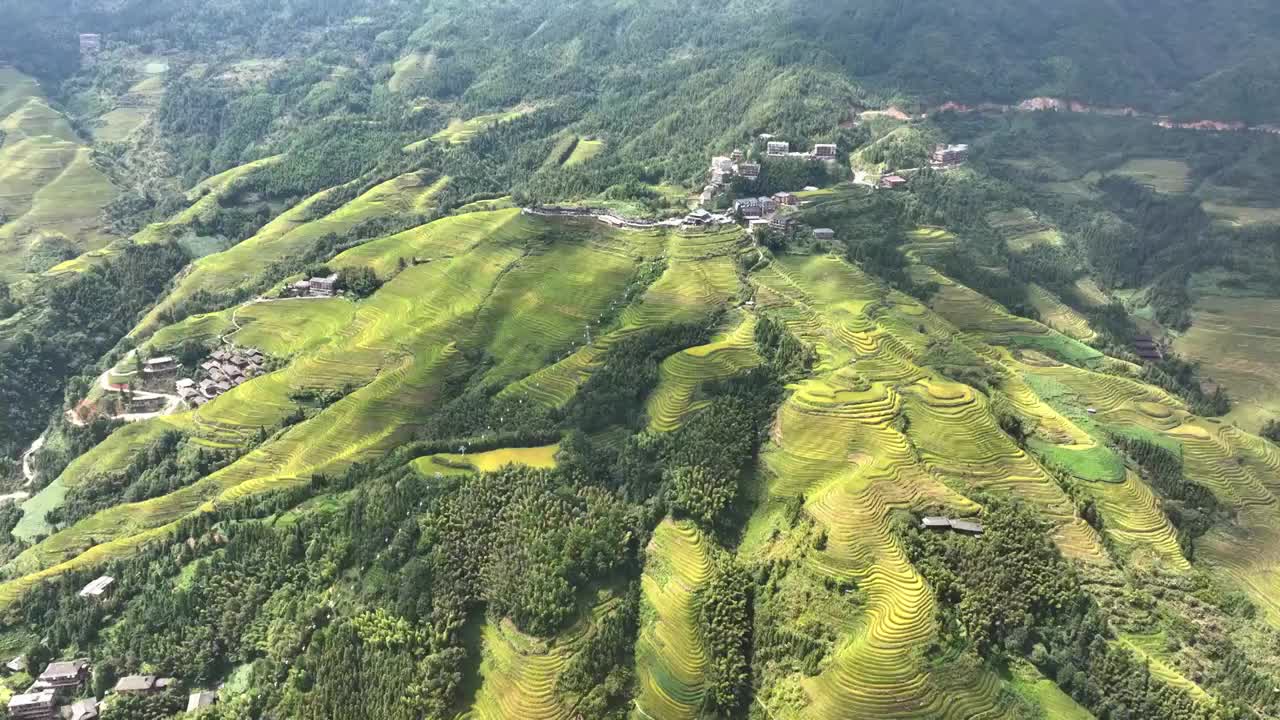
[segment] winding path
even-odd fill
[[[36,453],[44,446],[46,440],[47,430],[46,433],[42,433],[21,456],[22,470],[26,485],[30,485],[35,481],[37,474],[33,461]]]
[[[111,416],[111,419],[127,422],[137,422],[171,414],[177,410],[182,404],[182,399],[174,394],[160,393],[138,390],[132,393],[132,397],[136,400],[154,400],[158,398],[165,398],[167,402],[165,407],[159,411],[144,413],[127,413]],[[115,393],[119,395],[122,391],[111,384],[110,379],[115,366],[104,371],[98,378],[98,383],[102,390],[109,394]],[[82,428],[86,423],[73,411],[67,411],[67,422]],[[136,350],[131,350],[122,358],[121,363],[125,362],[136,354]],[[116,373],[125,377],[137,375],[137,371]]]

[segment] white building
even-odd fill
[[[99,598],[107,593],[114,580],[111,576],[102,576],[87,584],[79,593],[80,597],[89,598]]]

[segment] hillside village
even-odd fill
[[[698,198],[699,208],[685,217],[684,225],[706,225],[732,221],[740,222],[755,236],[771,233],[790,238],[800,229],[795,213],[805,202],[799,193],[813,193],[820,189],[812,186],[755,197],[736,197],[736,186],[753,184],[761,177],[765,163],[774,160],[793,160],[834,164],[838,162],[839,149],[837,144],[816,144],[807,152],[792,151],[790,143],[766,133],[757,137],[765,145],[763,162],[751,161],[741,148],[736,148],[728,156],[716,156],[711,159],[707,182]],[[938,144],[930,157],[929,169],[944,171],[960,167],[968,161],[970,149],[967,144]],[[908,186],[910,174],[920,169],[887,170],[871,180],[861,172],[856,173],[854,182],[876,190],[899,190]],[[828,228],[811,228],[813,239],[821,241],[834,239],[834,232]],[[715,214],[712,209],[727,205],[728,215]]]
[[[11,696],[7,704],[7,717],[13,720],[96,720],[119,698],[133,696],[147,697],[180,691],[180,683],[174,678],[142,673],[117,676],[96,675],[88,658],[49,661],[38,673],[26,656],[16,656],[0,667],[0,671],[11,683],[24,676],[34,679],[26,689]],[[82,602],[93,604],[102,603],[109,597],[115,583],[112,576],[101,576],[87,584],[78,594]],[[196,690],[187,694],[186,712],[195,712],[217,703],[217,693],[205,690]],[[101,702],[92,692],[94,688],[103,689],[104,681],[108,687]]]

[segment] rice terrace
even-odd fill
[[[212,3],[0,0],[0,716],[22,720],[371,720],[1245,720],[1280,718],[1280,230],[1280,95],[1261,68],[1275,67],[1280,15],[1242,0],[1193,7],[1157,0],[1148,9],[1082,0],[1047,7],[928,1],[909,12],[871,2],[638,4],[604,0]]]

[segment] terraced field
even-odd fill
[[[1189,571],[1190,567],[1178,544],[1176,532],[1161,508],[1155,495],[1131,470],[1122,484],[1108,483],[1096,483],[1091,486],[1106,520],[1105,531],[1110,538],[1122,547],[1139,550],[1147,555],[1130,558],[1138,566],[1157,564],[1165,570],[1179,573]]]
[[[1280,449],[1227,424],[1193,417],[1176,397],[1135,380],[1138,369],[1082,345],[1089,324],[1045,292],[1046,325],[1018,316],[923,264],[957,240],[940,229],[920,229],[907,246],[916,276],[942,286],[929,305],[893,290],[838,256],[771,256],[745,243],[741,231],[619,230],[591,221],[565,221],[479,207],[347,250],[330,262],[336,268],[371,267],[386,283],[369,298],[240,303],[165,327],[156,311],[133,334],[154,351],[221,338],[264,349],[287,363],[196,410],[127,427],[72,464],[40,502],[47,506],[90,472],[122,467],[163,430],[175,428],[211,446],[248,448],[264,428],[269,439],[226,468],[170,495],[101,512],[31,547],[9,566],[13,579],[0,586],[0,608],[42,578],[117,557],[166,534],[179,519],[227,500],[294,485],[384,454],[410,438],[464,364],[485,356],[484,383],[508,396],[561,408],[621,337],[666,323],[703,321],[723,309],[709,343],[667,357],[647,407],[652,432],[671,432],[700,407],[699,387],[755,366],[754,333],[762,313],[780,320],[818,354],[812,373],[789,386],[747,490],[755,505],[736,558],[752,571],[784,562],[823,587],[856,587],[856,598],[835,593],[811,600],[832,645],[821,662],[757,687],[758,706],[769,720],[869,718],[993,719],[1017,716],[1010,690],[1041,702],[1056,717],[1090,717],[1042,675],[1005,673],[936,647],[939,612],[934,592],[911,564],[893,525],[904,511],[980,517],[985,509],[970,498],[980,491],[1019,498],[1049,520],[1053,542],[1090,577],[1123,578],[1109,549],[1135,566],[1170,576],[1206,571],[1233,582],[1280,619]],[[698,632],[698,590],[708,579],[717,541],[687,520],[660,521],[646,549],[633,716],[637,720],[699,718],[710,662]],[[602,595],[572,629],[551,640],[527,637],[502,618],[487,618],[471,718],[574,718],[555,682],[597,617],[617,602]],[[323,234],[350,228],[362,220],[407,212],[435,192],[423,177],[403,176],[317,218],[311,212],[324,193],[289,211],[241,246],[197,262],[163,306],[172,307],[201,288],[235,292],[264,264],[304,251]],[[1158,496],[1105,442],[1108,431],[1148,438],[1184,454],[1187,477],[1210,488],[1237,518],[1198,540],[1193,572]],[[510,463],[552,468],[558,446],[419,457],[412,466],[426,477],[496,469]],[[1118,641],[1151,659],[1154,674],[1197,692],[1145,635]],[[1102,535],[1081,518],[1066,488],[1096,502],[1104,520]],[[1015,413],[1031,431],[1023,446],[1004,433],[998,413]],[[984,372],[989,393],[958,381],[954,365]],[[316,407],[302,396],[311,390],[350,391],[328,407]],[[639,273],[660,261],[666,268],[645,288]],[[761,264],[751,273],[739,272],[743,253]],[[301,407],[306,418],[286,428],[279,423]],[[1060,485],[1050,464],[1075,477]]]
[[[388,88],[395,93],[404,92],[413,88],[414,84],[428,76],[434,66],[435,60],[434,54],[430,53],[413,52],[402,57],[393,64],[394,73],[388,81]]]
[[[599,140],[581,138],[578,139],[572,152],[564,162],[562,167],[570,167],[588,162],[596,157],[604,150],[605,146],[604,142]]]
[[[0,70],[0,203],[0,261],[0,279],[9,280],[50,268],[64,259],[60,253],[67,251],[77,254],[104,246],[110,241],[101,224],[101,211],[119,192],[93,163],[90,149],[80,143],[67,118],[47,104],[36,82],[9,67]],[[43,249],[51,242],[59,247],[53,250]]]
[[[1280,370],[1275,361],[1275,351],[1280,345],[1280,298],[1206,296],[1198,298],[1193,308],[1192,327],[1175,341],[1175,350],[1184,356],[1201,362],[1207,374],[1227,389],[1233,399],[1233,408],[1226,418],[1256,433],[1268,419],[1280,417]]]
[[[272,427],[299,405],[294,395],[302,390],[354,388],[354,392],[199,483],[161,498],[110,510],[53,536],[20,559],[25,572],[43,571],[69,559],[73,567],[135,546],[138,534],[155,532],[211,501],[233,498],[301,481],[316,472],[332,472],[381,453],[406,439],[452,363],[459,362],[458,342],[492,347],[496,357],[512,361],[507,377],[517,377],[528,358],[546,358],[579,330],[584,311],[603,311],[612,300],[610,284],[620,293],[640,261],[622,248],[660,250],[669,240],[666,234],[611,231],[599,227],[549,248],[546,244],[551,237],[570,238],[559,225],[511,210],[444,218],[429,226],[361,246],[334,261],[339,268],[361,263],[375,266],[391,257],[430,257],[434,260],[407,266],[369,299],[356,305],[344,300],[261,303],[234,311],[247,321],[235,339],[296,357],[286,368],[250,381],[195,411],[165,418],[165,422],[213,446],[242,445],[262,428]],[[105,462],[109,455],[137,453],[146,443],[120,436],[84,455],[85,464]],[[168,343],[224,325],[215,317],[196,318],[156,335]],[[676,252],[704,251],[718,245],[670,238]],[[550,450],[542,449],[525,459],[545,464]],[[718,265],[722,258],[691,260],[695,277],[702,262]],[[5,587],[14,593],[34,579],[29,576]],[[539,323],[519,320],[522,307],[538,316]],[[513,454],[493,453],[494,463],[514,458]],[[586,263],[580,276],[567,271]],[[553,323],[559,306],[565,319]]]
[[[1064,241],[1058,230],[1041,219],[1029,209],[1019,208],[1011,211],[993,212],[987,215],[988,222],[1005,238],[1006,246],[1013,252],[1023,252],[1037,246],[1061,246]]]
[[[1029,299],[1038,312],[1044,324],[1068,337],[1087,343],[1091,342],[1097,338],[1097,334],[1090,326],[1087,319],[1044,288],[1032,283],[1028,288]]]
[[[143,77],[115,102],[115,106],[98,118],[97,126],[92,130],[95,140],[111,142],[123,142],[144,125],[158,107],[164,96],[163,76],[170,66],[164,62],[145,57],[138,60],[134,66]]]
[[[430,137],[429,141],[454,145],[467,143],[475,136],[492,126],[501,122],[509,121],[530,112],[531,108],[522,107],[505,112],[481,115],[467,119],[456,118],[450,122],[448,126]],[[413,150],[414,146],[410,145],[405,150]]]
[[[954,333],[956,329],[909,298],[886,292],[853,267],[832,258],[785,259],[754,276],[760,285],[757,297],[766,310],[782,314],[796,334],[815,343],[820,353],[819,377],[802,382],[780,411],[764,464],[769,472],[768,498],[805,497],[805,511],[829,532],[828,548],[810,560],[817,575],[855,582],[867,595],[868,607],[862,620],[840,629],[842,638],[828,667],[814,677],[800,679],[808,702],[800,711],[783,706],[770,709],[775,717],[1002,717],[999,678],[956,661],[925,668],[917,658],[934,631],[934,596],[911,566],[888,525],[893,509],[941,505],[962,516],[978,509],[950,485],[1002,489],[1029,500],[1058,520],[1057,542],[1068,555],[1096,563],[1106,562],[1096,535],[1074,515],[1073,505],[1031,458],[989,426],[995,422],[978,395],[965,386],[940,381],[914,363],[935,334]],[[769,556],[778,521],[774,513],[757,513],[740,554],[748,560]],[[895,419],[904,412],[910,420],[907,434],[897,429]]]
[[[481,684],[470,712],[463,716],[469,720],[508,720],[512,718],[535,720],[569,720],[581,716],[556,690],[556,679],[572,657],[580,651],[579,647],[587,634],[602,615],[614,611],[620,601],[615,598],[605,597],[596,602],[579,622],[551,642],[523,635],[507,620],[486,622],[482,635],[483,661],[480,667]]]
[[[491,472],[499,470],[508,465],[517,465],[543,469],[550,469],[556,466],[556,455],[559,450],[559,444],[528,448],[507,448],[498,450],[468,454],[443,453],[416,459],[413,463],[414,469],[426,476],[464,474],[470,472]]]
[[[592,342],[509,387],[505,392],[521,394],[536,402],[552,407],[559,407],[568,402],[576,390],[587,378],[609,346],[625,334],[666,322],[691,322],[705,318],[714,308],[725,305],[737,296],[740,286],[732,256],[740,249],[741,233],[731,230],[686,235],[680,233],[670,234],[654,231],[625,231],[627,251],[648,259],[664,253],[669,266],[638,301],[625,305],[617,329],[593,336]]]
[[[300,203],[263,227],[255,236],[224,252],[198,259],[178,282],[177,287],[143,319],[131,336],[143,340],[162,326],[161,318],[169,311],[192,298],[197,292],[218,293],[244,292],[253,288],[264,268],[302,253],[330,233],[345,233],[362,222],[414,211],[423,197],[433,195],[439,189],[417,173],[409,173],[381,184],[332,212],[316,218],[315,211],[334,191],[324,191]],[[208,188],[224,187],[235,179],[225,174],[210,180]],[[217,202],[213,192],[207,192],[202,201]],[[144,232],[159,234],[163,229],[153,227]],[[179,216],[169,224],[183,223],[187,218]],[[187,213],[199,213],[199,202]],[[254,169],[245,165],[239,172],[248,172]],[[192,193],[204,193],[204,188],[197,187]]]
[[[1188,192],[1190,169],[1185,161],[1162,158],[1136,158],[1126,162],[1112,172],[1129,178],[1158,192],[1173,194]]]
[[[1020,349],[1041,351],[1080,366],[1092,366],[1102,361],[1103,353],[1038,322],[1011,314],[996,302],[968,288],[958,284],[926,266],[916,266],[915,271],[918,278],[938,283],[941,289],[930,302],[931,308],[968,335],[988,344]]]
[[[692,524],[667,519],[656,528],[646,552],[646,566],[642,582],[644,597],[643,624],[636,646],[637,686],[636,717],[663,720],[695,719],[699,718],[705,689],[707,656],[697,629],[697,591],[707,580],[711,570],[708,542]]]
[[[704,406],[694,398],[700,384],[728,378],[748,370],[759,362],[754,349],[755,316],[736,312],[731,318],[732,329],[720,334],[709,344],[685,350],[665,360],[660,367],[660,383],[648,401],[647,412],[652,430],[663,432],[676,429],[684,418]]]

